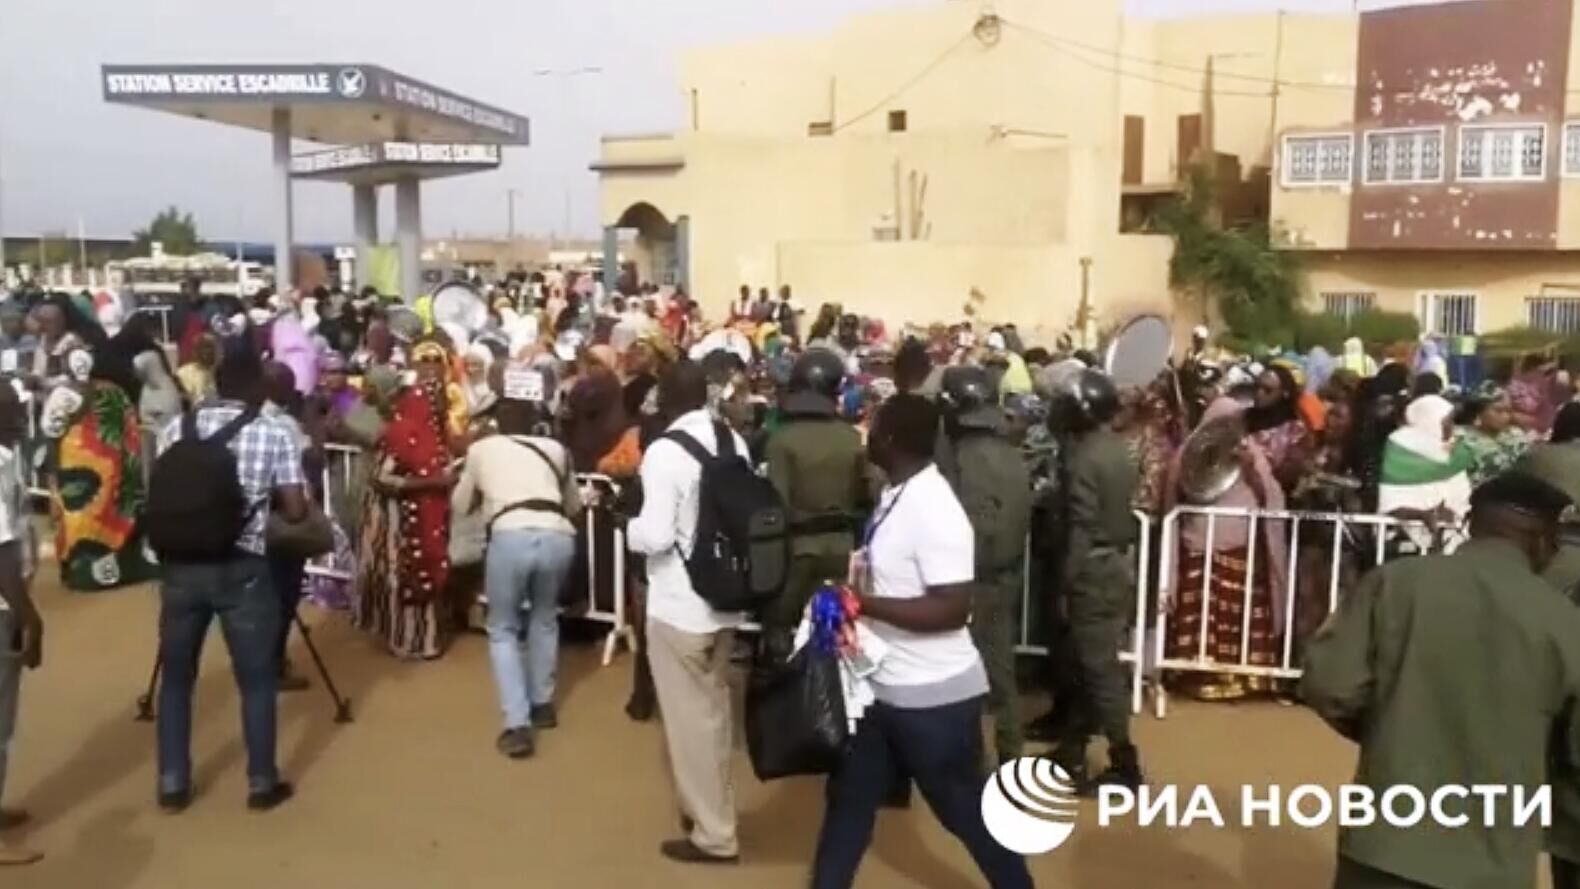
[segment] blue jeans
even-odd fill
[[[531,706],[553,703],[559,639],[558,600],[575,552],[575,536],[550,530],[501,530],[492,536],[485,555],[486,626],[490,656],[506,729],[530,726]]]
[[[212,618],[218,617],[241,697],[243,734],[247,752],[249,789],[253,792],[267,792],[280,781],[276,764],[276,700],[280,667],[278,641],[282,617],[280,603],[270,582],[268,562],[260,556],[245,555],[219,564],[166,564],[161,592],[160,635],[161,684],[159,691],[157,724],[159,787],[163,793],[190,790],[192,699],[203,643]]]
[[[987,832],[981,813],[981,797],[987,775],[982,771],[983,755],[981,730],[982,702],[980,698],[928,709],[900,709],[880,703],[866,710],[844,760],[826,783],[826,806],[813,868],[812,889],[849,889],[871,839],[878,808],[891,793],[896,773],[912,777],[941,824],[960,839],[993,889],[1028,889],[1034,885],[1022,857],[998,844]]]

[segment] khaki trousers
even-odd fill
[[[731,695],[727,677],[734,636],[733,629],[702,635],[684,632],[656,619],[647,621],[648,655],[665,736],[668,759],[682,813],[694,823],[689,839],[700,850],[718,856],[738,855],[735,797],[732,774],[732,728]]]

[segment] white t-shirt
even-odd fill
[[[973,526],[951,487],[933,464],[903,483],[886,488],[875,511],[867,555],[873,596],[885,598],[917,598],[924,595],[927,587],[973,582],[975,575]],[[978,652],[966,627],[940,633],[915,634],[872,619],[868,624],[890,647],[873,678],[879,698],[901,706],[928,706],[945,704],[987,692],[986,675]],[[949,689],[942,700],[931,694],[885,693],[884,687],[941,686]]]

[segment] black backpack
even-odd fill
[[[162,563],[221,562],[235,555],[236,545],[252,514],[240,483],[237,460],[227,444],[241,429],[259,417],[257,408],[250,408],[209,437],[200,439],[196,426],[196,410],[183,416],[181,437],[154,461],[145,514],[148,541]]]
[[[727,612],[756,611],[776,599],[785,587],[789,561],[788,515],[782,499],[770,481],[756,474],[745,457],[737,454],[733,434],[721,423],[714,424],[718,455],[710,454],[695,438],[681,431],[667,432],[663,437],[685,449],[701,466],[695,541],[692,554],[683,560],[695,591],[715,610]]]

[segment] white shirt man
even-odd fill
[[[924,596],[927,588],[972,583],[975,577],[974,538],[971,522],[945,477],[931,464],[901,485],[888,487],[880,497],[867,554],[874,598],[914,599]],[[915,634],[872,619],[868,626],[890,646],[872,679],[878,699],[895,706],[917,709],[953,703],[987,694],[988,682],[980,655],[966,627],[939,633]]]
[[[735,629],[745,616],[714,611],[694,590],[683,558],[694,546],[700,495],[701,465],[678,443],[661,437],[648,448],[640,470],[644,499],[642,512],[626,529],[631,550],[647,556],[648,585],[646,645],[682,814],[691,824],[688,839],[667,841],[659,849],[666,857],[685,862],[732,862],[738,860],[735,799],[730,771],[733,720],[727,673]],[[698,366],[686,363],[673,368],[660,385],[660,401],[673,411],[678,403],[685,411],[665,432],[687,434],[710,453],[718,454],[717,428],[705,407],[706,380]],[[736,455],[748,455],[745,441],[729,431]]]

